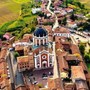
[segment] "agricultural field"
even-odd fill
[[[32,0],[12,0],[15,2],[20,4],[21,3],[25,3],[30,1]]]
[[[89,8],[90,10],[90,0],[77,0],[79,1],[84,4],[85,4],[86,8]]]
[[[16,3],[11,0],[0,0],[0,25],[2,25],[2,24],[12,20],[14,20],[19,16],[20,8],[20,4]]]

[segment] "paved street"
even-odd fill
[[[53,42],[53,49],[54,61],[54,70],[53,68],[54,72],[53,70],[54,73],[53,78],[59,78],[58,68],[56,56],[55,46],[55,42]]]
[[[74,38],[77,44],[78,42],[79,39],[81,42],[88,42],[88,39],[79,35],[75,34],[72,34],[72,35]]]
[[[49,0],[49,2],[47,6],[47,9],[53,16],[54,14],[55,16],[55,22],[52,29],[53,30],[59,26],[59,24],[58,20],[57,15],[56,16],[55,13],[50,10],[50,6],[52,2],[50,1],[52,0]]]
[[[17,79],[19,77],[19,78],[23,78],[21,77],[21,73],[18,72],[18,70],[17,70],[17,63],[15,57],[14,57],[14,52],[12,51],[12,52],[8,51],[8,54],[7,55],[8,57],[7,57],[7,62],[9,66],[9,71],[10,71],[10,79],[11,79],[11,83],[14,83],[15,84],[15,86],[18,85],[19,83],[22,83],[23,81],[20,81],[19,79]],[[17,77],[16,77],[17,76]]]

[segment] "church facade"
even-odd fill
[[[48,34],[46,30],[41,27],[37,28],[36,28],[35,32],[34,30],[33,39],[33,46],[37,48],[34,49],[34,56],[35,68],[38,69],[46,68],[53,67],[53,61],[54,63],[53,56],[52,44],[48,42]]]

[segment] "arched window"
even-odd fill
[[[41,40],[41,45],[43,45],[43,40]]]
[[[43,61],[42,63],[42,67],[45,68],[47,67],[47,61]]]

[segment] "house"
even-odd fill
[[[70,13],[73,12],[73,9],[68,7],[69,8],[65,8],[66,12]]]
[[[86,79],[82,66],[71,66],[72,79],[74,81],[78,79],[81,79],[86,80]]]
[[[49,78],[48,81],[48,88],[51,90],[62,90],[62,87],[60,78]]]
[[[29,56],[25,56],[17,57],[17,61],[18,67],[19,72],[20,72],[32,69],[34,68],[34,62],[33,58],[33,54],[32,52]]]
[[[57,27],[54,31],[54,36],[55,36],[68,37],[69,39],[70,35],[70,31],[66,28],[62,27]]]
[[[42,9],[40,8],[32,8],[32,13],[35,14],[38,12],[42,11]]]
[[[77,28],[77,24],[73,21],[67,21],[67,26],[70,28]]]

